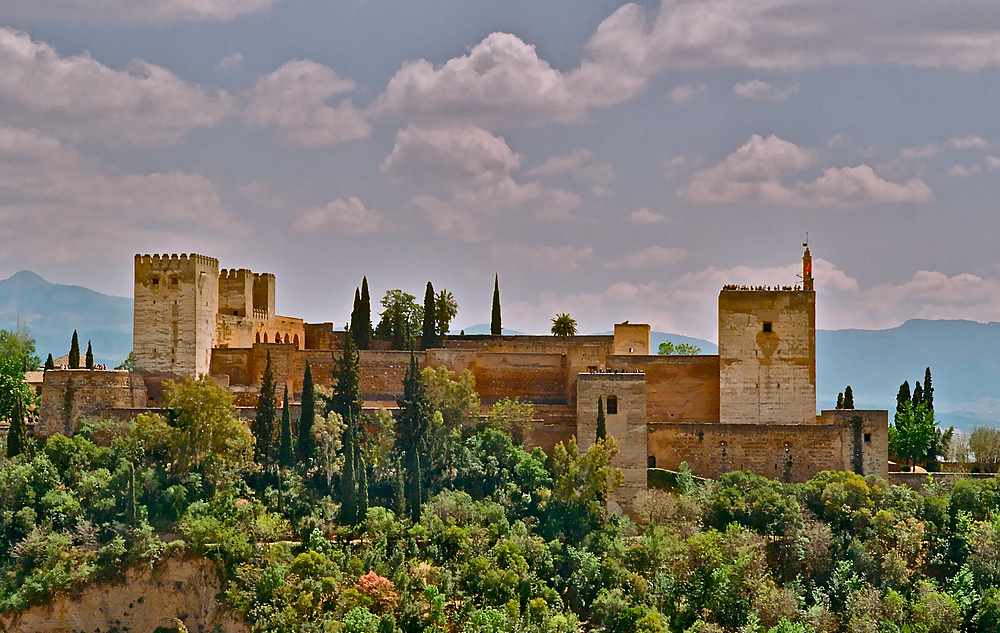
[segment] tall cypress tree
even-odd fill
[[[934,390],[932,384],[931,372],[929,367],[926,367],[925,372],[923,386],[923,401],[929,411],[934,411],[933,400],[933,394]]]
[[[913,391],[912,395],[911,402],[914,408],[924,402],[924,398],[922,386],[920,381],[916,381]]]
[[[296,452],[299,463],[307,463],[313,456],[313,446],[312,429],[315,416],[315,396],[314,385],[310,365],[307,359],[304,374],[302,391],[300,419],[297,428],[297,437]]]
[[[55,369],[54,360],[51,353],[49,353],[44,365],[45,370]]]
[[[411,351],[410,364],[403,382],[403,395],[397,401],[400,409],[397,420],[397,429],[399,444],[403,453],[403,462],[406,511],[411,521],[415,523],[420,519],[422,488],[421,454],[426,443],[426,437],[432,417],[432,408],[416,357]]]
[[[501,317],[500,296],[498,282],[498,273],[495,276],[495,284],[493,296],[491,320],[491,335],[498,336],[502,333]]]
[[[598,404],[597,421],[596,438],[599,442],[605,440],[607,436],[606,427],[606,419],[603,402],[603,398],[599,396]]]
[[[19,393],[14,400],[10,424],[7,437],[7,445],[6,456],[10,458],[27,452],[29,444],[24,417],[24,409],[22,400]]]
[[[434,346],[436,342],[436,327],[435,294],[432,284],[429,280],[426,286],[423,307],[423,314],[421,344],[421,348],[426,350]]]
[[[845,389],[844,394],[843,409],[853,409],[855,408],[852,388],[849,384]]]
[[[839,410],[844,409],[844,394],[845,393],[842,392],[838,393],[837,403],[836,404],[835,409]]]
[[[276,415],[275,406],[276,389],[270,354],[268,350],[256,410],[256,414],[251,429],[255,439],[254,456],[256,462],[266,471],[269,465],[272,452],[272,440],[274,433],[275,419]]]
[[[361,304],[360,289],[356,288],[349,327],[349,334],[353,339],[355,347],[360,347],[361,342],[360,340],[363,336],[361,324]]]
[[[88,345],[85,356],[85,365],[86,369],[94,369],[94,356],[91,341],[88,340]]]
[[[904,381],[900,386],[897,395],[897,401],[896,412],[894,420],[898,422],[902,416],[906,416],[906,404],[910,403],[911,399],[911,393],[908,381]]]
[[[71,347],[69,353],[69,369],[79,369],[80,365],[80,349],[78,335],[76,330],[74,330],[71,341]]]
[[[334,376],[337,380],[330,402],[330,410],[340,414],[345,425],[343,440],[343,448],[345,460],[341,476],[341,489],[342,515],[348,523],[355,524],[363,520],[367,509],[367,486],[366,465],[363,452],[364,429],[363,424],[363,402],[360,390],[360,365],[358,351],[354,346],[352,337],[347,337],[345,348],[335,365]]]
[[[371,301],[367,279],[365,275],[362,283],[360,299],[360,311],[358,328],[359,332],[359,342],[356,349],[363,350],[367,350],[371,348],[372,329],[371,316]]]
[[[289,468],[293,463],[293,457],[291,437],[291,431],[290,410],[287,384],[284,389],[279,447],[278,458],[278,463],[281,468]]]

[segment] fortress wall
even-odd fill
[[[774,479],[795,482],[805,481],[824,469],[850,470],[850,464],[843,463],[844,441],[842,428],[837,426],[809,425],[714,424],[709,425],[683,424],[649,426],[649,454],[655,457],[655,467],[677,470],[681,462],[686,461],[695,475],[712,479],[732,470],[745,470]]]
[[[647,398],[646,413],[649,424],[681,423],[686,424],[713,424],[719,422],[719,356],[658,356],[612,356],[608,362],[609,369],[624,371],[642,370],[645,374],[647,387]]]
[[[327,322],[323,323],[303,323],[305,334],[305,349],[310,350],[336,350],[343,349],[346,332],[342,331],[334,331],[333,322]]]
[[[251,317],[236,316],[219,311],[216,321],[216,327],[217,347],[230,348],[250,348],[253,344],[256,325]]]
[[[147,396],[143,379],[140,375],[118,370],[101,371],[81,369],[77,370],[49,370],[45,372],[42,388],[41,408],[35,430],[35,437],[48,437],[56,433],[72,435],[84,421],[99,421],[111,417],[114,409],[139,409],[147,407]]]
[[[547,354],[569,354],[570,350],[585,347],[604,351],[605,355],[611,352],[615,337],[608,335],[560,337],[550,336],[531,336],[523,335],[507,336],[469,335],[455,337],[449,336],[444,342],[444,349],[471,349],[486,353],[504,353],[509,354],[524,353]]]
[[[576,436],[576,409],[567,405],[535,405],[536,419],[524,433],[524,446],[528,450],[538,447],[542,448],[549,455],[558,443],[566,443],[572,438]]]
[[[613,355],[629,355],[646,356],[651,353],[650,335],[651,329],[648,324],[630,324],[626,322],[614,325],[614,332]]]
[[[825,410],[818,416],[821,424],[840,428],[844,439],[842,458],[846,469],[862,474],[878,474],[884,478],[888,476],[888,410],[863,410],[851,409],[849,410]]]

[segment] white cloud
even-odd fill
[[[167,70],[140,60],[134,61],[127,71],[112,70],[85,54],[62,58],[49,44],[32,41],[28,34],[0,27],[0,99],[12,105],[10,117],[16,122],[42,127],[51,132],[76,140],[87,138],[138,144],[176,141],[193,129],[213,126],[230,115],[233,100],[222,91],[210,96],[198,85],[186,82]]]
[[[733,94],[743,99],[754,101],[765,101],[776,102],[783,101],[792,94],[798,91],[798,85],[794,84],[784,89],[779,89],[767,82],[756,80],[752,80],[745,83],[735,85],[733,89]]]
[[[680,248],[667,248],[659,246],[651,246],[607,263],[605,267],[611,270],[620,270],[654,268],[660,268],[675,265],[684,259],[687,254],[685,250]]]
[[[666,222],[667,220],[666,216],[652,212],[648,207],[644,207],[632,212],[629,216],[630,221],[637,224],[646,224],[646,225]]]
[[[862,164],[856,167],[826,168],[821,176],[812,182],[799,182],[789,186],[781,180],[816,164],[817,158],[815,151],[801,148],[774,135],[764,138],[755,134],[742,146],[716,166],[696,173],[681,193],[687,199],[698,204],[747,203],[769,203],[803,207],[810,206],[855,207],[870,204],[924,203],[932,198],[932,191],[921,179],[914,178],[902,183],[890,182],[878,176],[870,166]]]
[[[585,149],[581,149],[569,155],[551,158],[542,165],[529,171],[528,174],[533,176],[567,174],[581,180],[607,183],[614,180],[614,168],[610,163],[597,161],[591,152]]]
[[[347,200],[339,199],[328,204],[324,207],[312,210],[305,213],[293,222],[292,228],[305,232],[325,231],[350,233],[354,234],[371,233],[379,230],[382,225],[382,213],[376,210],[366,208],[358,197],[351,197]]]
[[[949,140],[949,145],[957,149],[969,149],[988,150],[990,147],[990,143],[981,137],[974,135],[970,135],[965,137],[955,137]]]
[[[491,247],[491,253],[494,258],[506,261],[514,259],[527,265],[530,269],[542,272],[556,274],[565,274],[575,272],[585,263],[590,260],[593,254],[593,249],[589,247],[579,248],[568,246],[551,247],[547,246],[535,246],[520,244],[505,244]]]
[[[19,20],[54,22],[157,24],[161,25],[182,22],[227,22],[238,18],[263,12],[280,0],[146,0],[139,2],[132,0],[88,0],[84,3],[77,0],[32,0],[28,2],[17,0],[0,0],[0,13],[6,21]]]
[[[940,146],[936,143],[931,143],[925,146],[906,148],[902,150],[901,157],[905,160],[921,160],[931,158],[937,155],[940,150]]]
[[[276,128],[287,143],[309,148],[327,147],[367,137],[373,129],[360,112],[347,97],[334,107],[326,102],[337,95],[344,95],[356,87],[353,81],[339,77],[332,69],[309,60],[292,60],[267,76],[261,77],[248,95],[245,116],[251,126],[262,128]]]
[[[669,96],[672,103],[676,105],[681,105],[690,101],[695,97],[703,93],[706,89],[704,84],[694,87],[686,84],[677,86],[670,91]]]
[[[217,69],[223,71],[233,70],[240,67],[243,62],[243,56],[239,51],[226,57],[218,64]]]
[[[471,126],[431,129],[426,129],[411,125],[397,133],[394,149],[381,166],[382,171],[397,181],[421,185],[443,183],[453,187],[471,187],[500,182],[520,166],[521,157],[512,151],[502,137],[493,135],[483,129]]]

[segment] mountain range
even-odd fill
[[[839,392],[851,384],[857,408],[895,409],[895,395],[904,379],[912,385],[923,378],[925,367],[931,367],[937,414],[943,424],[967,430],[976,425],[996,425],[1000,410],[1000,322],[982,323],[960,320],[913,320],[887,330],[821,330],[817,332],[817,408],[833,408]],[[108,296],[83,287],[54,284],[29,271],[22,271],[0,282],[0,328],[12,330],[22,325],[36,341],[37,354],[43,359],[50,353],[56,358],[68,353],[72,331],[77,329],[82,349],[91,340],[96,362],[116,366],[128,355],[132,344],[132,299]],[[712,342],[676,334],[653,332],[650,339],[654,351],[661,342],[686,343],[699,347],[704,354],[718,354],[718,347]],[[465,328],[466,333],[489,333],[488,325],[478,324]],[[505,329],[504,334],[522,333]]]

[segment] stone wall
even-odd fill
[[[816,424],[815,375],[815,293],[811,291],[761,290],[722,290],[719,296],[720,422],[731,424]]]
[[[147,404],[145,384],[141,376],[127,372],[114,370],[103,371],[80,369],[76,370],[50,370],[45,372],[42,387],[41,408],[35,430],[35,437],[48,437],[57,433],[72,435],[84,421],[97,422],[112,416],[115,410],[145,408]]]
[[[691,424],[714,424],[719,422],[719,356],[614,356],[609,359],[608,366],[611,370],[626,371],[641,371],[645,373],[647,388],[647,419],[650,424],[682,423]]]
[[[883,477],[888,477],[888,410],[865,410],[851,409],[849,410],[824,410],[819,417],[822,425],[833,426],[841,429],[843,436],[843,458],[844,469],[861,474],[877,474]]]
[[[645,356],[651,353],[650,337],[651,327],[647,324],[631,324],[627,322],[614,325],[614,340],[612,353],[616,355],[628,355]]]

